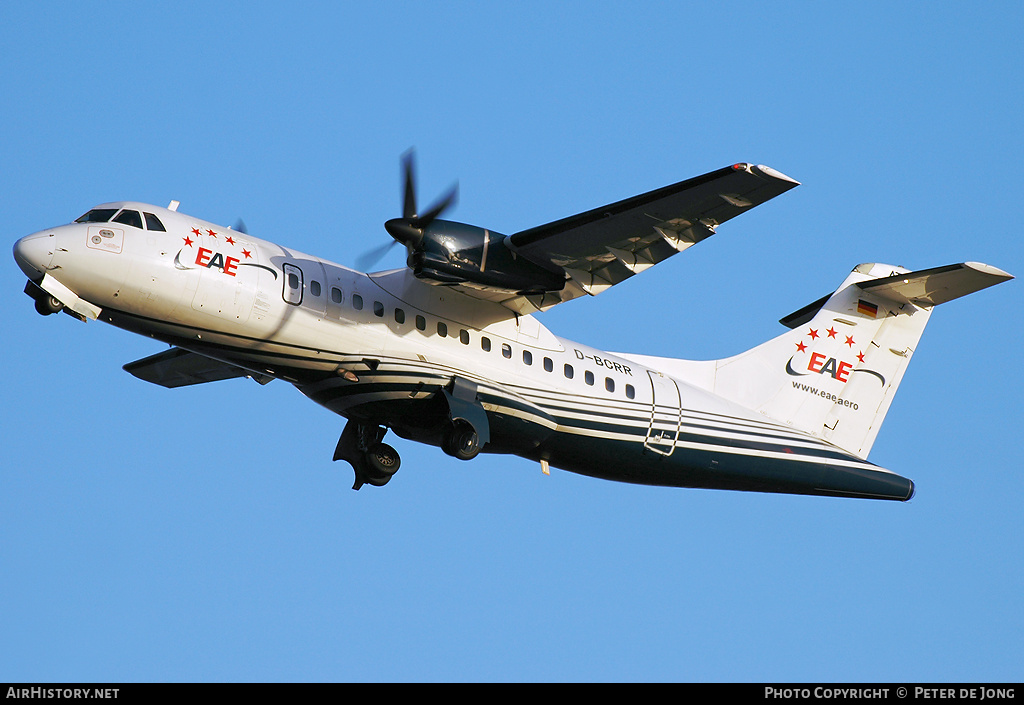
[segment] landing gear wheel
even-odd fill
[[[393,475],[367,475],[363,478],[366,484],[373,486],[380,487],[386,485],[391,479]]]
[[[35,308],[38,313],[42,315],[50,315],[58,312],[62,310],[65,305],[51,295],[44,295],[36,299],[35,304]]]
[[[400,466],[400,457],[397,451],[392,447],[384,443],[377,443],[366,451],[366,460],[372,475],[385,476],[389,478],[397,472]]]
[[[461,460],[470,460],[476,457],[480,451],[479,436],[471,424],[464,421],[458,421],[446,431],[442,439],[442,450],[447,454]]]
[[[366,470],[366,482],[374,486],[385,486],[400,467],[400,456],[394,448],[386,444],[378,442],[370,447],[364,454]]]

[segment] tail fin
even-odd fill
[[[783,423],[812,434],[862,458],[866,459],[934,306],[1013,278],[999,269],[979,263],[966,263],[913,272],[883,264],[858,265],[837,291],[781,320],[793,330],[739,355],[715,362],[713,392]]]

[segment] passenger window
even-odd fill
[[[489,352],[491,349],[491,340],[487,337],[481,337],[481,349],[486,352]]]
[[[425,331],[426,327],[426,321],[425,317],[421,315],[417,315],[415,321],[416,328],[421,331]]]
[[[394,314],[395,322],[399,324],[405,324],[405,314],[404,310],[400,308],[396,308]]]
[[[564,368],[564,376],[569,379],[572,379],[574,376],[574,371],[573,367],[569,364],[565,364],[563,370]]]
[[[460,342],[465,345],[468,345],[470,342],[470,336],[467,330],[463,329],[459,333]]]
[[[166,231],[166,230],[161,221],[152,213],[145,212],[144,214],[147,227],[148,230],[153,231]]]
[[[585,373],[585,381],[587,385],[594,385],[595,380],[594,375],[592,371],[587,370]]]
[[[293,305],[297,305],[301,303],[302,299],[302,272],[297,266],[289,264],[283,264],[284,276],[283,297],[286,302]]]
[[[504,343],[502,345],[502,353],[503,357],[510,359],[512,355],[511,345]]]
[[[310,285],[310,291],[313,296],[318,297],[321,295],[321,284],[315,280],[311,280]]]
[[[605,387],[608,392],[613,393],[615,390],[615,384],[613,378],[606,378],[605,383]]]
[[[635,390],[633,386],[628,383],[625,388],[625,393],[628,399],[635,399]]]
[[[337,287],[332,287],[331,292],[331,301],[337,304],[341,304],[343,300],[343,295],[341,290]]]
[[[550,373],[553,369],[553,361],[548,357],[543,357],[543,366],[545,371]]]
[[[439,321],[437,324],[437,334],[442,337],[447,337],[447,327],[445,323]]]
[[[352,304],[354,309],[359,310],[363,310],[363,301],[362,297],[358,294],[352,294]]]
[[[142,220],[140,215],[137,211],[125,209],[113,219],[116,222],[141,229],[142,229]]]
[[[373,307],[374,315],[378,317],[383,317],[385,312],[384,305],[378,301],[374,301]]]
[[[523,360],[524,364],[528,365],[532,365],[533,358],[532,356],[532,352],[528,350],[523,350]]]

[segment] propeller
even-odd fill
[[[410,150],[402,158],[403,178],[403,204],[402,217],[388,220],[385,224],[385,228],[394,239],[410,248],[415,248],[422,240],[425,229],[439,216],[457,201],[458,193],[458,184],[456,183],[423,214],[418,213],[416,194],[415,159],[414,151]]]
[[[356,260],[356,265],[361,271],[366,271],[382,258],[397,244],[404,244],[409,249],[413,249],[419,245],[422,240],[425,229],[440,215],[457,201],[459,184],[455,184],[422,215],[418,213],[416,194],[415,159],[414,150],[409,150],[402,157],[403,186],[402,201],[402,217],[386,220],[385,229],[395,240],[367,251]]]

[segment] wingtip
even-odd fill
[[[789,182],[795,185],[799,185],[801,183],[777,170],[765,165],[756,165],[755,169],[764,175],[769,177]]]
[[[1015,278],[1014,276],[1005,271],[990,265],[978,262],[969,261],[964,263],[965,266],[982,273],[1004,280],[1011,280]]]

